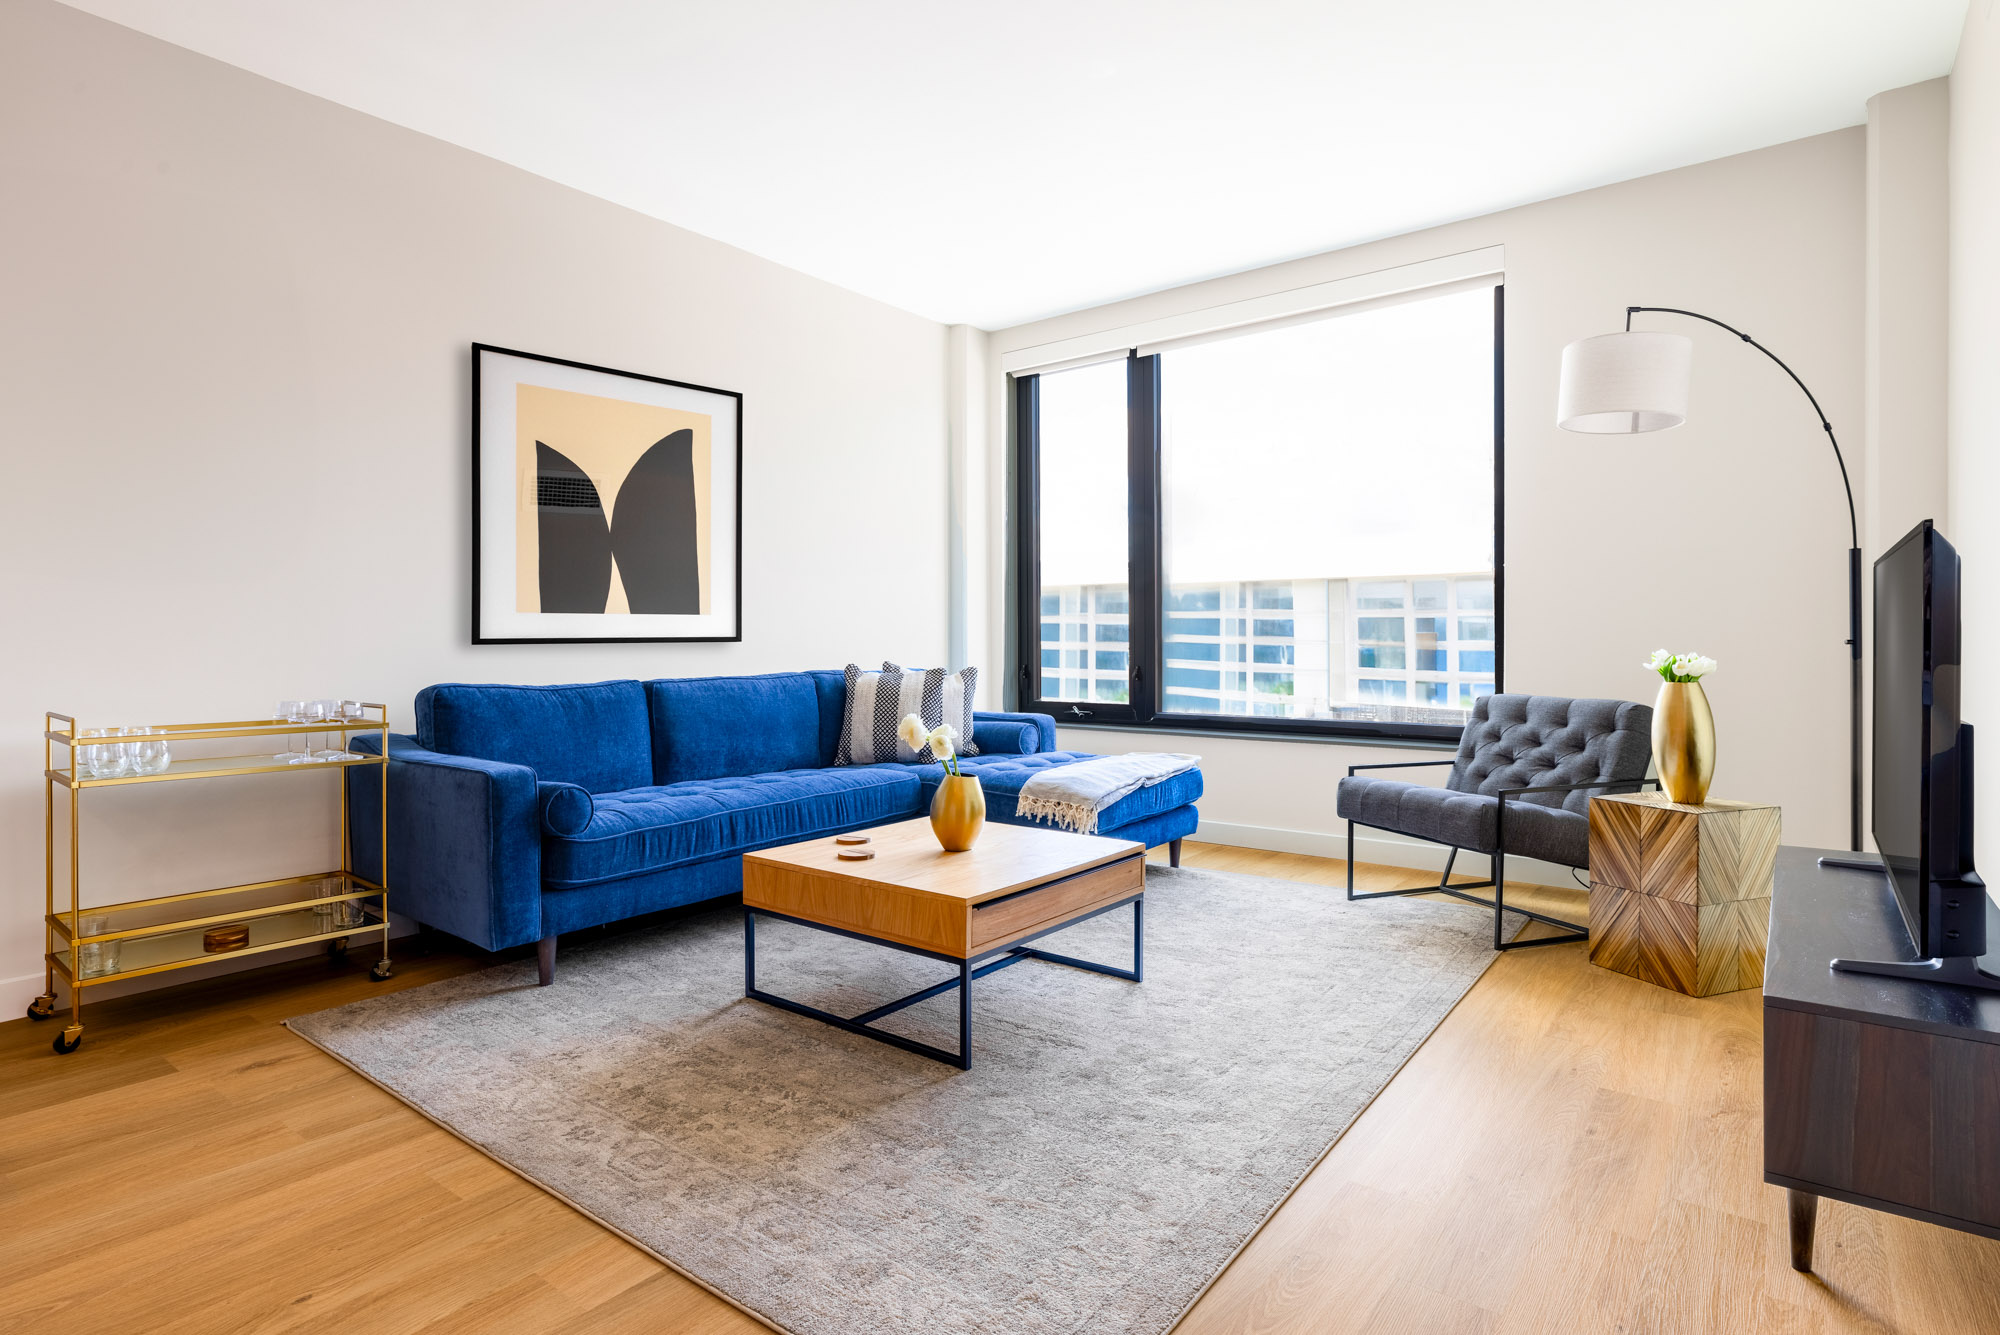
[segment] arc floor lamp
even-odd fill
[[[1782,359],[1750,335],[1716,318],[1680,308],[1627,306],[1624,331],[1577,340],[1563,350],[1557,414],[1558,425],[1566,430],[1596,434],[1635,434],[1672,428],[1685,422],[1693,354],[1692,340],[1679,334],[1631,329],[1633,314],[1664,313],[1702,320],[1724,329],[1770,358],[1803,391],[1828,439],[1845,491],[1850,527],[1850,548],[1847,554],[1850,666],[1850,849],[1862,851],[1862,804],[1861,559],[1854,501],[1845,463],[1832,427],[1813,393]]]

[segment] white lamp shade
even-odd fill
[[[1557,413],[1558,426],[1571,431],[1602,434],[1628,434],[1668,429],[1682,424],[1686,419],[1693,350],[1692,340],[1682,335],[1653,331],[1628,331],[1589,337],[1569,344],[1563,351]]]

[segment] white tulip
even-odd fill
[[[899,738],[906,747],[913,752],[921,750],[926,743],[928,732],[920,715],[912,713],[905,716],[899,724],[897,732]]]
[[[1656,672],[1672,663],[1674,657],[1669,650],[1663,648],[1655,650],[1650,658],[1643,664],[1644,670]]]
[[[941,762],[953,759],[955,755],[956,730],[950,724],[943,724],[929,733],[927,740],[934,759]]]

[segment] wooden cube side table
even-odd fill
[[[1590,960],[1598,965],[1692,996],[1706,996],[1761,986],[1776,856],[1780,840],[1781,810],[1772,805],[1711,800],[1700,805],[1676,804],[1659,792],[1594,797],[1590,803]]]

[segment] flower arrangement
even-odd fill
[[[1672,683],[1691,683],[1716,670],[1718,664],[1714,659],[1695,653],[1673,654],[1665,649],[1658,649],[1642,666],[1647,670],[1656,672],[1666,681]]]
[[[956,756],[955,743],[958,733],[950,724],[940,724],[936,729],[927,729],[920,715],[913,713],[904,717],[899,724],[898,733],[900,740],[914,752],[921,752],[927,744],[934,758],[943,763],[949,775],[958,776],[960,772]]]

